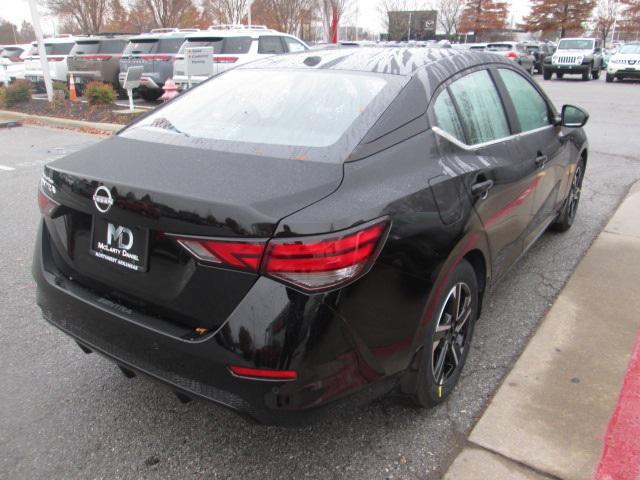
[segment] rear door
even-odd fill
[[[527,230],[524,246],[526,248],[541,234],[555,217],[559,203],[564,197],[564,189],[567,179],[565,174],[568,170],[570,159],[570,153],[565,142],[560,139],[560,129],[553,124],[554,111],[552,106],[536,87],[523,75],[511,69],[501,68],[496,70],[496,79],[505,98],[505,103],[513,109],[514,117],[512,121],[516,132],[520,134],[518,140],[518,155],[526,161],[534,163],[538,171],[538,181],[534,199],[531,223]]]
[[[530,223],[535,192],[539,180],[535,160],[526,158],[519,154],[517,140],[496,86],[488,70],[482,69],[454,80],[446,89],[440,92],[434,103],[433,111],[437,129],[433,130],[446,140],[440,143],[440,153],[452,172],[463,175],[476,211],[484,226],[492,252],[492,268],[495,278],[502,276],[521,254],[527,229]]]

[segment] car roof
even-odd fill
[[[83,38],[84,37],[66,36],[62,36],[60,37],[44,38],[44,45],[48,44],[69,43],[74,43],[78,40]],[[37,41],[35,41],[30,44],[33,46],[37,45]]]
[[[106,34],[104,35],[92,35],[87,37],[81,38],[77,38],[76,41],[77,43],[92,42],[108,41],[117,40],[121,41],[124,40],[128,40],[133,37],[139,36],[135,34]]]
[[[244,69],[305,69],[312,68],[326,70],[354,71],[359,72],[411,76],[418,70],[438,63],[445,59],[458,60],[456,68],[468,67],[490,63],[509,63],[510,61],[494,54],[470,50],[460,50],[449,48],[416,48],[394,47],[390,48],[368,47],[361,48],[316,50],[272,56],[237,68]]]
[[[209,29],[189,34],[186,38],[191,39],[217,37],[239,37],[237,36],[246,37],[257,38],[261,36],[271,36],[276,35],[296,38],[291,35],[270,29],[252,29],[248,28],[240,29],[219,29],[211,28]]]
[[[186,32],[177,32],[171,31],[173,32],[157,33],[147,33],[131,37],[129,39],[130,42],[133,42],[141,40],[159,40],[167,38],[184,38],[189,34]]]

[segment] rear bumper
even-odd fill
[[[327,304],[323,296],[305,296],[267,279],[259,279],[233,313],[216,332],[199,337],[195,335],[189,336],[186,328],[155,317],[150,317],[113,302],[62,275],[53,262],[48,233],[41,223],[34,256],[33,275],[37,284],[37,302],[45,319],[84,346],[103,355],[120,366],[146,375],[189,397],[209,400],[264,423],[273,424],[294,424],[305,423],[327,413],[348,395],[359,392],[354,400],[367,401],[396,386],[397,376],[383,376],[371,370],[354,349],[347,325]],[[299,379],[291,382],[254,380],[234,377],[228,369],[229,365],[276,369],[297,370]]]

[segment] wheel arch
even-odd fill
[[[478,318],[482,312],[483,301],[487,286],[487,276],[488,268],[487,259],[484,254],[480,249],[473,249],[465,254],[463,259],[468,261],[474,269],[478,283],[478,291],[479,295],[478,302]]]

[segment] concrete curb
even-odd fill
[[[640,328],[640,299],[637,294],[637,278],[640,271],[640,217],[636,214],[640,208],[640,182],[637,181],[578,265],[552,307],[470,434],[467,445],[458,455],[444,476],[445,480],[468,480],[480,478],[505,479],[536,479],[591,480],[600,465],[603,449],[610,448],[610,439],[605,433],[612,414],[616,409]],[[615,459],[620,465],[627,465],[623,455]]]
[[[59,128],[68,128],[86,130],[96,130],[111,133],[115,133],[125,127],[125,125],[118,124],[91,122],[67,119],[63,118],[32,115],[12,111],[0,110],[0,119],[12,121],[25,121],[32,122]]]

